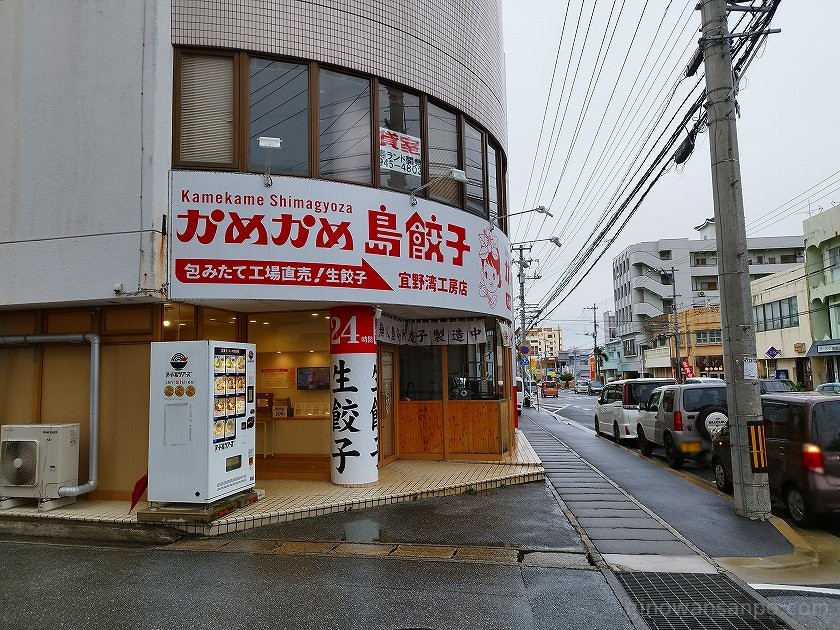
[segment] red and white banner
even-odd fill
[[[368,305],[338,307],[331,309],[330,344],[331,361],[332,423],[332,453],[331,479],[335,484],[348,485],[361,485],[378,481],[379,427],[377,362],[374,309]]]
[[[512,319],[510,240],[486,220],[452,207],[421,199],[412,207],[408,195],[361,186],[311,179],[273,176],[271,187],[265,187],[262,175],[231,173],[172,171],[170,217],[170,298],[175,299],[235,299],[322,300],[417,305],[455,309]]]

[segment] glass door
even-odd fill
[[[395,446],[396,387],[395,376],[395,367],[397,359],[397,348],[388,346],[381,346],[379,353],[379,381],[378,385],[379,431],[379,459],[380,465],[384,465],[396,459]]]

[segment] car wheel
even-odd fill
[[[613,427],[613,438],[616,444],[620,444],[620,438],[621,436],[619,426],[617,422],[614,422]]]
[[[712,460],[712,465],[716,486],[721,492],[730,493],[732,492],[732,481],[728,478],[727,471],[721,459],[716,457]]]
[[[798,526],[805,527],[810,526],[813,522],[814,518],[814,514],[807,501],[799,488],[795,486],[791,486],[787,491],[785,499],[791,517]]]
[[[666,434],[664,438],[664,445],[666,460],[669,466],[673,469],[677,470],[682,468],[684,463],[684,458],[681,452],[676,449],[670,434]]]
[[[652,454],[653,448],[653,444],[648,441],[645,436],[641,424],[637,428],[638,440],[639,448],[642,455],[649,458]]]

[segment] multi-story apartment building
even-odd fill
[[[717,250],[713,220],[709,219],[697,228],[699,239],[664,239],[636,244],[627,248],[613,260],[614,296],[619,334],[622,340],[622,376],[638,376],[642,369],[641,354],[643,347],[654,347],[653,337],[645,331],[646,320],[673,312],[675,303],[678,309],[720,304],[720,295],[718,285]],[[782,236],[778,237],[755,237],[747,239],[751,279],[756,279],[788,268],[804,261],[804,236]]]
[[[507,207],[506,110],[500,0],[306,2],[291,0],[167,0],[45,2],[0,1],[0,276],[0,423],[80,422],[81,463],[100,453],[96,484],[83,464],[79,475],[98,499],[125,499],[148,466],[151,344],[175,340],[248,342],[256,345],[256,400],[283,401],[266,409],[265,423],[233,421],[233,394],[218,412],[230,422],[194,418],[189,435],[252,434],[273,459],[260,459],[256,477],[300,476],[331,479],[336,483],[369,483],[393,459],[487,458],[512,449],[515,405],[511,399],[512,315]],[[309,387],[299,377],[316,371],[330,376],[331,386]],[[177,403],[186,388],[167,393]]]
[[[549,327],[531,328],[526,335],[526,343],[532,356],[539,356],[548,359],[555,359],[563,349],[563,329],[554,325]]]

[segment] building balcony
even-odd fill
[[[657,255],[647,251],[637,251],[629,254],[629,261],[631,266],[640,265],[644,265],[651,268],[661,268],[670,267],[673,261],[667,260],[663,260]]]
[[[646,368],[666,368],[671,366],[671,350],[668,346],[664,346],[646,350],[644,353],[644,363]]]
[[[634,289],[644,289],[661,298],[667,298],[671,296],[672,292],[671,285],[667,285],[658,280],[654,277],[647,275],[642,275],[631,278],[631,287]]]
[[[635,316],[639,315],[653,318],[661,316],[664,314],[662,309],[655,306],[655,305],[644,302],[639,302],[632,305],[632,314]]]

